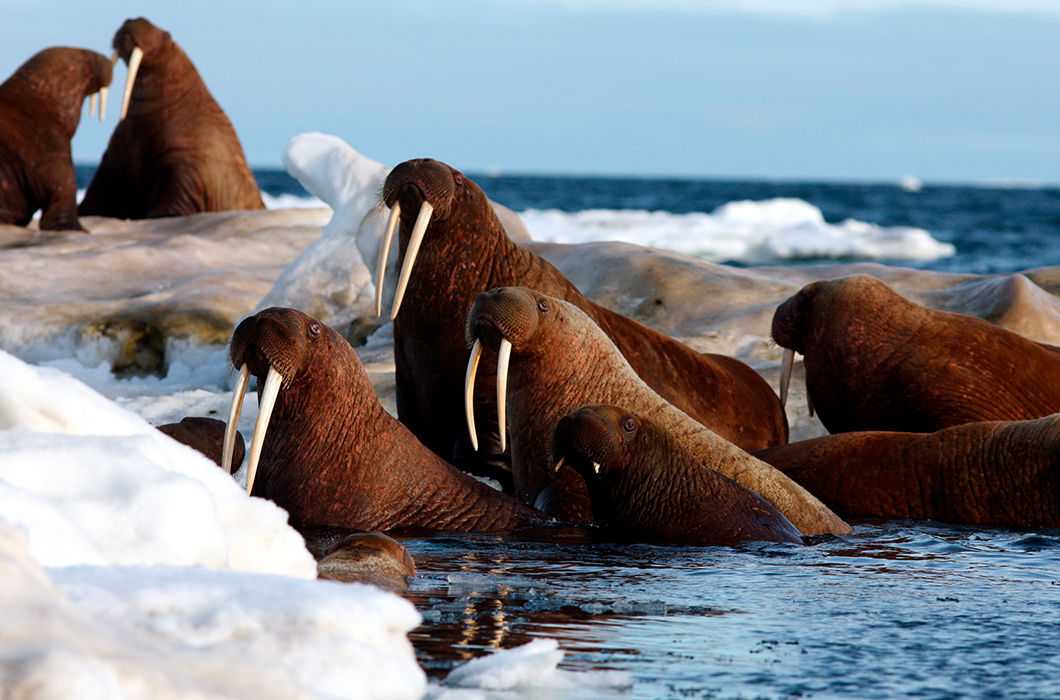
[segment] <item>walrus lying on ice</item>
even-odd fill
[[[235,129],[206,86],[192,62],[179,45],[167,33],[144,18],[126,20],[113,37],[114,53],[129,65],[118,124],[80,206],[80,214],[129,219],[152,218],[239,209],[264,209],[260,193],[246,160]]]
[[[43,230],[84,230],[78,221],[76,197],[77,189],[70,144],[78,127],[84,99],[92,95],[91,105],[95,112],[97,92],[101,101],[99,113],[102,117],[106,109],[108,87],[112,78],[112,64],[102,55],[86,49],[54,47],[38,52],[18,68],[0,87],[0,224],[26,226],[38,210],[42,212],[39,228]]]
[[[402,424],[390,416],[376,399],[371,384],[352,346],[332,329],[294,309],[269,308],[243,320],[236,329],[230,345],[231,362],[241,371],[231,407],[225,444],[224,468],[229,469],[239,417],[250,374],[258,378],[260,409],[249,448],[247,486],[251,494],[272,500],[287,511],[296,527],[328,526],[369,532],[418,529],[456,531],[504,531],[547,523],[544,515],[458,471],[422,445]]]
[[[524,288],[501,288],[479,295],[466,322],[466,343],[473,347],[483,345],[500,351],[496,382],[499,423],[510,425],[512,468],[517,490],[536,500],[547,486],[551,486],[548,510],[565,520],[583,521],[594,516],[584,481],[567,466],[554,473],[556,459],[552,444],[556,425],[567,413],[587,405],[612,404],[652,422],[688,448],[699,464],[716,471],[767,500],[805,535],[848,532],[850,527],[802,487],[766,463],[761,462],[696,421],[660,396],[638,376],[624,356],[591,318],[573,304]],[[466,418],[470,435],[477,433],[471,402],[477,374],[476,353],[473,349],[466,376]]]
[[[398,417],[429,447],[460,466],[472,467],[477,458],[468,453],[479,446],[470,444],[460,424],[461,381],[468,356],[461,329],[477,294],[501,286],[523,286],[572,303],[590,317],[616,345],[637,374],[664,398],[729,441],[747,449],[757,449],[787,442],[787,419],[774,391],[752,368],[724,355],[701,354],[673,339],[588,300],[552,264],[510,240],[484,193],[471,179],[442,162],[426,159],[400,163],[385,179],[383,202],[392,209],[376,271],[377,308],[380,312],[388,250],[394,233],[400,223],[399,245],[402,261],[393,307]],[[496,359],[491,351],[480,358],[488,377],[476,391],[475,407],[481,418],[482,454],[496,458],[505,451],[505,436],[492,421],[496,415],[491,382]]]

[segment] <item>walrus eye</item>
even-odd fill
[[[547,301],[543,299],[539,299],[537,303],[538,309],[543,313],[547,313],[549,309],[549,305]]]
[[[308,329],[309,335],[315,338],[319,336],[321,331],[321,325],[317,322],[313,322],[309,324]]]
[[[637,426],[634,418],[630,416],[625,416],[622,420],[621,424],[624,431],[628,433],[631,433],[635,431]]]

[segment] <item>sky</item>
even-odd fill
[[[471,172],[515,172],[878,180],[914,175],[928,181],[1060,181],[1060,0],[820,0],[497,0],[345,2],[234,1],[0,0],[0,74],[8,75],[35,51],[50,45],[86,46],[109,54],[111,36],[126,17],[144,15],[170,32],[192,58],[212,92],[236,126],[252,166],[277,166],[289,138],[304,131],[334,132],[363,153],[387,164],[429,155]],[[114,109],[104,125],[84,118],[73,145],[76,162],[97,163],[115,123]],[[112,106],[118,103],[125,67],[117,70]]]

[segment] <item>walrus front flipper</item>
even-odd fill
[[[66,161],[52,161],[42,168],[42,172],[34,174],[45,182],[54,183],[50,189],[41,193],[44,202],[39,226],[40,230],[70,230],[86,232],[79,222],[76,198],[76,179],[69,154]]]

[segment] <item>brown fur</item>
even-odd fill
[[[142,17],[125,21],[114,36],[113,47],[127,63],[134,46],[142,49],[144,54],[126,119],[118,124],[80,207],[80,214],[130,219],[152,218],[239,209],[264,209],[260,193],[246,160],[235,129],[206,86],[190,59],[169,34]]]
[[[554,436],[554,456],[562,459],[584,479],[592,504],[594,519],[609,531],[638,540],[704,545],[731,545],[746,541],[802,542],[798,530],[769,502],[702,463],[687,447],[649,420],[614,406],[585,406],[560,420]]]
[[[185,417],[180,422],[157,426],[157,429],[174,439],[198,451],[218,465],[222,466],[224,436],[227,423],[216,419],[201,417]],[[235,468],[242,464],[245,454],[245,441],[237,430],[232,462]]]
[[[831,433],[874,430],[929,432],[970,422],[1034,419],[1060,411],[1060,355],[1046,347],[977,318],[925,308],[903,298],[880,281],[866,275],[810,284],[779,307],[773,319],[773,337],[780,345],[804,354],[808,394],[822,422]]]
[[[395,540],[379,532],[351,534],[341,539],[318,559],[318,578],[348,583],[368,583],[391,591],[402,592],[408,589],[408,580],[416,574],[415,563],[405,547]]]
[[[583,481],[568,468],[554,475],[553,432],[561,417],[587,404],[617,405],[654,423],[671,435],[674,441],[684,443],[697,462],[726,476],[774,504],[804,535],[847,532],[850,528],[809,493],[769,465],[759,461],[671,405],[640,378],[604,332],[588,316],[574,305],[524,288],[502,288],[478,296],[467,322],[467,342],[479,337],[485,346],[497,349],[502,335],[512,343],[507,406],[513,474],[518,491],[534,499],[552,481],[556,513],[567,519],[591,518],[591,508]]]
[[[467,476],[429,451],[378,403],[367,375],[351,345],[335,331],[294,309],[269,308],[240,322],[233,336],[229,353],[236,368],[245,363],[261,385],[271,364],[285,377],[273,412],[252,494],[271,499],[286,510],[297,527],[328,526],[362,531],[416,529],[460,531],[507,531],[521,526],[544,524],[543,515]]]
[[[111,66],[106,57],[86,49],[55,47],[37,53],[16,70],[0,87],[0,224],[27,225],[38,210],[42,212],[39,227],[43,230],[83,230],[77,217],[76,184],[70,143],[78,127],[84,98],[111,83]]]
[[[1060,415],[1029,421],[971,423],[928,434],[881,432],[853,432],[763,450],[755,455],[786,473],[837,511],[848,517],[929,519],[971,525],[1060,528]]]
[[[384,198],[387,204],[401,203],[400,251],[403,259],[421,202],[430,200],[435,210],[415,264],[404,302],[394,326],[398,413],[402,421],[431,449],[465,467],[475,460],[462,425],[463,377],[468,355],[461,331],[476,294],[500,286],[523,286],[577,305],[605,331],[636,371],[659,394],[726,439],[750,450],[783,443],[787,440],[787,421],[775,392],[754,370],[727,356],[697,353],[687,346],[585,298],[553,265],[509,239],[483,192],[473,181],[449,166],[433,160],[413,160],[395,167],[385,183]],[[498,436],[492,378],[496,358],[490,352],[482,357],[482,380],[475,397],[484,454],[496,453]]]

